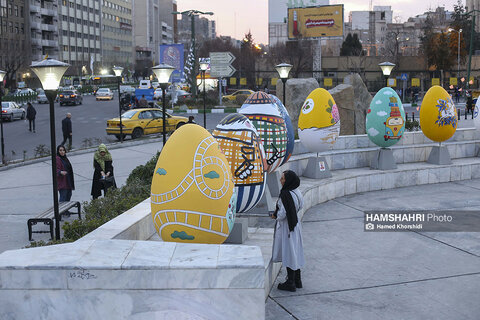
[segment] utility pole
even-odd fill
[[[193,55],[193,59],[192,72],[190,75],[190,81],[192,85],[191,90],[192,95],[196,97],[197,95],[197,83],[196,79],[197,73],[197,68],[195,40],[195,16],[204,15],[213,15],[213,12],[204,12],[197,10],[188,10],[180,12],[175,11],[171,14],[177,14],[186,15],[191,18],[191,46]]]
[[[471,61],[472,54],[473,50],[473,43],[475,28],[475,15],[472,13],[479,12],[480,12],[480,10],[472,10],[464,14],[466,16],[472,16],[472,24],[470,37],[469,54],[468,64],[467,75],[467,82],[466,86],[467,90],[469,89],[470,81]]]

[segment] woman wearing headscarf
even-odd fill
[[[97,150],[94,155],[94,175],[93,177],[91,194],[94,200],[95,199],[101,196],[101,191],[104,190],[104,196],[109,182],[113,187],[116,187],[115,183],[113,171],[112,158],[107,148],[104,144],[100,144]]]
[[[75,188],[74,183],[74,178],[73,169],[71,164],[66,155],[66,151],[65,146],[61,145],[57,147],[56,163],[57,181],[57,188],[59,192],[60,199],[58,200],[61,202],[70,201],[72,194],[72,190],[76,189]]]
[[[302,232],[301,224],[298,218],[298,212],[302,208],[304,203],[302,194],[298,188],[300,184],[300,178],[292,171],[287,169],[282,175],[280,180],[282,187],[279,199],[276,205],[276,209],[272,216],[276,220],[274,237],[272,258],[273,262],[282,262],[282,265],[286,267],[287,271],[287,281],[278,285],[278,290],[296,291],[296,288],[302,288],[300,269],[305,265],[303,249]]]

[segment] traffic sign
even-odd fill
[[[235,56],[230,52],[210,52],[210,75],[213,77],[229,77],[233,75],[237,70],[230,64],[235,60]]]
[[[211,64],[214,65],[225,65],[230,64],[235,60],[235,56],[230,52],[210,52],[210,56]]]
[[[229,65],[211,65],[210,71],[210,75],[213,77],[229,77],[233,75],[236,71],[236,69],[232,66],[228,64]]]
[[[402,73],[401,76],[401,80],[405,80],[404,81],[408,80],[408,76],[407,73]]]

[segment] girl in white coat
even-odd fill
[[[300,269],[305,265],[304,257],[301,224],[296,213],[303,207],[303,197],[298,188],[300,184],[300,178],[292,171],[287,169],[282,175],[280,181],[282,185],[279,199],[276,205],[276,209],[272,216],[276,220],[272,258],[274,262],[282,262],[282,265],[286,267],[287,271],[287,281],[279,284],[277,289],[291,291],[296,291],[296,288],[302,288]]]

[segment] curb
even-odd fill
[[[238,113],[240,109],[241,108],[219,108],[215,109],[208,109],[204,110],[206,111],[205,113]],[[167,112],[172,113],[180,113],[195,114],[199,114],[199,113],[203,114],[204,112],[203,109],[193,109],[181,110],[177,110],[167,109]]]
[[[123,148],[144,144],[156,143],[158,142],[163,143],[163,137],[156,138],[152,137],[144,137],[134,141],[122,142],[117,142],[106,144],[109,150],[113,150]],[[41,162],[50,161],[50,156],[46,156],[44,157],[38,158],[24,161],[20,160],[14,161],[6,165],[0,167],[0,172],[32,164],[40,163]],[[82,149],[75,149],[72,151],[68,152],[68,157],[73,156],[80,155],[94,152],[99,146]]]

